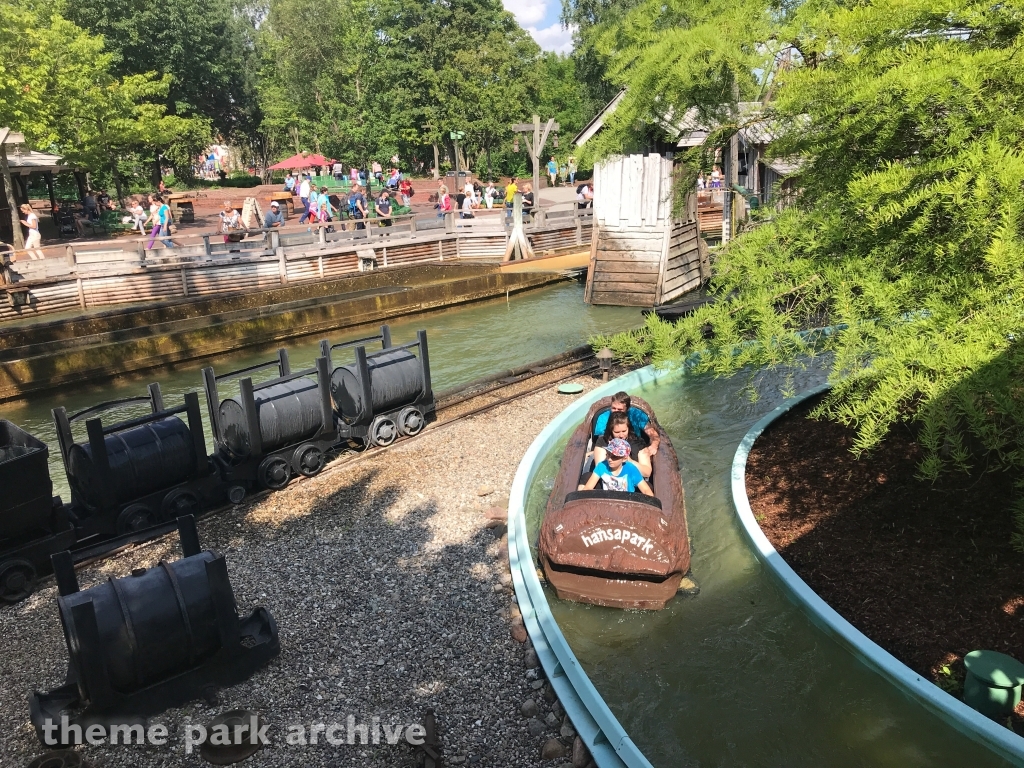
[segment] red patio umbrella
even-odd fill
[[[318,154],[305,155],[300,153],[270,166],[270,170],[291,170],[312,167],[321,167],[329,165],[334,162],[329,160]]]

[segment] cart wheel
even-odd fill
[[[164,519],[175,519],[180,516],[193,515],[197,514],[200,510],[200,503],[198,498],[193,492],[182,489],[176,489],[167,494],[161,505]]]
[[[382,416],[377,416],[371,423],[368,433],[369,443],[375,446],[385,447],[393,443],[398,435],[398,430],[394,421],[388,417]]]
[[[264,459],[261,463],[258,470],[258,477],[261,484],[265,487],[274,490],[279,490],[287,486],[291,478],[291,471],[287,461],[283,458],[279,456],[271,456]]]
[[[132,504],[127,507],[119,514],[116,525],[117,533],[124,534],[140,531],[155,526],[158,522],[157,515],[147,506],[140,504]]]
[[[36,571],[33,565],[25,559],[13,559],[0,564],[0,601],[13,604],[25,599],[33,592],[36,580]]]
[[[318,474],[323,468],[325,464],[324,455],[320,448],[312,444],[304,444],[295,450],[292,460],[292,468],[298,473],[306,477],[312,477]]]
[[[398,427],[402,434],[408,436],[413,436],[421,432],[425,425],[425,419],[423,414],[417,407],[407,407],[401,410],[398,419]]]

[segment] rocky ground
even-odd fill
[[[316,745],[287,744],[286,735],[303,725],[308,743],[312,724],[339,724],[344,742],[349,715],[369,727],[377,716],[384,729],[420,723],[428,706],[436,712],[445,765],[584,767],[589,761],[544,676],[523,630],[511,586],[503,524],[509,488],[523,452],[545,424],[571,402],[551,386],[488,412],[429,428],[418,438],[251,501],[199,523],[202,545],[224,553],[240,614],[264,605],[278,622],[281,654],[247,682],[156,718],[170,733],[166,746],[84,747],[84,755],[93,766],[140,767],[203,765],[197,751],[184,753],[189,724],[206,724],[219,713],[234,709],[256,710],[266,719],[271,744],[243,764],[252,766],[413,766],[418,757],[407,743],[358,744],[329,744],[322,732]],[[0,765],[18,767],[43,752],[29,723],[27,695],[31,689],[48,690],[63,682],[68,657],[55,605],[56,588],[50,582],[24,603],[0,610],[2,697],[0,701]],[[180,557],[176,537],[167,537],[79,571],[81,587]],[[591,374],[576,377],[588,391],[601,382]]]

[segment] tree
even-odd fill
[[[991,469],[1024,467],[1024,318],[1019,297],[1024,296],[1024,140],[1024,84],[1013,54],[1024,41],[1021,6],[877,0],[848,7],[810,4],[782,17],[761,38],[793,41],[793,67],[779,74],[769,116],[779,135],[773,152],[803,159],[797,179],[803,193],[796,205],[780,213],[770,212],[759,227],[733,241],[718,257],[713,289],[721,301],[672,327],[652,319],[640,333],[618,336],[612,344],[622,355],[674,359],[691,350],[703,350],[699,368],[721,372],[785,363],[826,353],[833,390],[815,413],[857,428],[856,452],[870,451],[897,422],[912,423],[926,454],[919,468],[924,478],[986,462]],[[630,63],[621,70],[631,89],[650,80]],[[833,335],[806,337],[799,331],[824,324],[836,327]],[[1019,506],[1017,545],[1024,547],[1024,506]],[[650,45],[662,43],[671,32],[656,32]],[[646,50],[630,56],[642,63]],[[700,88],[682,94],[693,100]]]

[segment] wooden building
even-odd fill
[[[669,302],[686,292],[697,288],[711,275],[707,246],[699,236],[691,205],[687,207],[688,213],[681,217],[673,217],[672,159],[656,154],[611,157],[594,167],[594,217],[592,249],[585,296],[587,303],[651,307]]]

